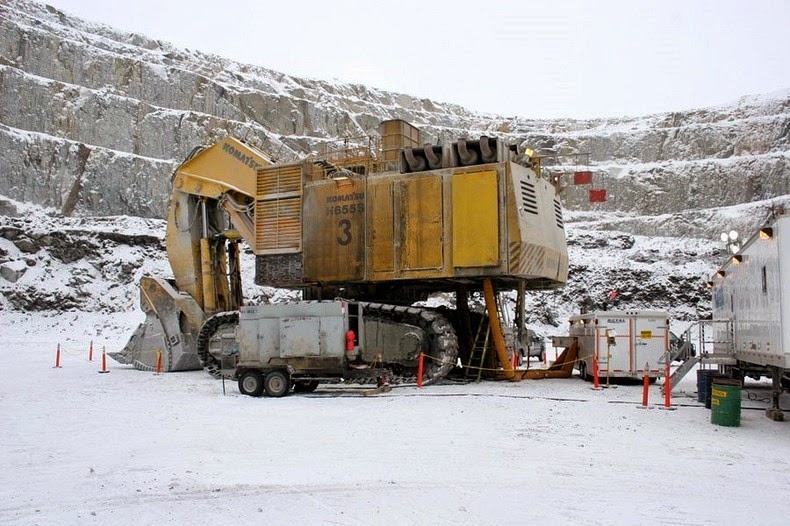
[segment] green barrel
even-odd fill
[[[725,377],[726,375],[717,370],[707,369],[705,370],[697,370],[697,385],[698,401],[704,403],[707,409],[711,409],[711,393],[712,381],[714,378]]]
[[[740,426],[741,408],[741,382],[738,380],[723,378],[713,378],[711,388],[711,422],[717,425],[735,427]]]

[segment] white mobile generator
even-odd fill
[[[578,368],[583,379],[590,380],[594,372],[594,362],[597,361],[599,378],[641,378],[646,374],[652,378],[663,376],[669,347],[669,327],[668,314],[663,311],[597,311],[570,317],[569,336],[577,338],[578,344]]]

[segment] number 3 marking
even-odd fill
[[[343,219],[338,222],[338,226],[341,230],[343,237],[337,237],[337,241],[339,245],[345,246],[350,244],[352,238],[351,231],[351,222],[347,219]]]

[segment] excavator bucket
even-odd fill
[[[160,351],[166,348],[164,337],[164,331],[162,325],[157,317],[149,313],[146,317],[145,321],[138,326],[121,352],[107,354],[119,363],[132,365],[138,370],[156,370]],[[170,371],[170,357],[162,351],[162,370]]]
[[[140,282],[141,300],[141,307],[147,318],[135,331],[122,351],[108,354],[119,363],[133,365],[137,370],[156,370],[160,352],[162,359],[162,370],[166,372],[202,369],[197,353],[196,346],[197,335],[204,320],[204,315],[197,303],[190,295],[178,292],[168,281],[153,277],[143,277]]]

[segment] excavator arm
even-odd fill
[[[168,260],[173,273],[173,280],[147,276],[140,282],[141,308],[147,316],[121,352],[110,355],[121,363],[132,364],[139,369],[155,369],[161,352],[163,371],[199,369],[201,365],[196,354],[197,335],[206,318],[218,312],[236,310],[243,302],[239,258],[239,241],[244,240],[253,245],[255,232],[252,218],[258,169],[272,163],[264,153],[236,139],[227,138],[210,147],[197,149],[174,171],[165,240]]]

